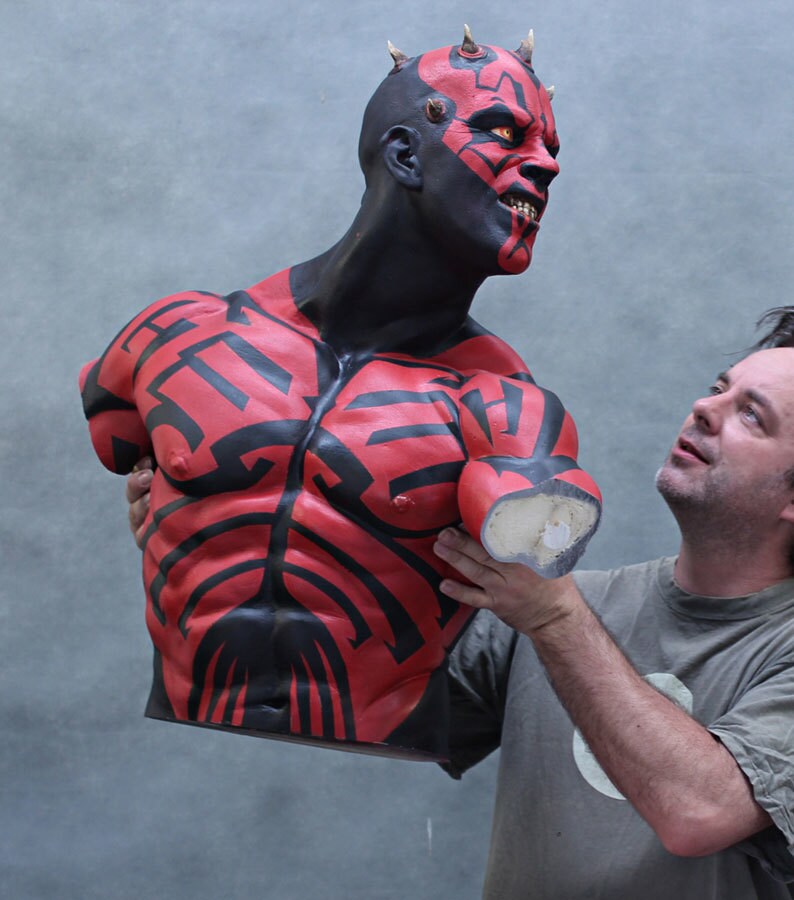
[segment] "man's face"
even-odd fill
[[[484,57],[472,59],[459,56],[457,46],[425,53],[419,60],[417,73],[446,107],[444,122],[435,127],[443,130],[442,143],[458,160],[435,158],[430,172],[426,171],[426,188],[446,219],[446,227],[452,238],[459,238],[467,252],[477,247],[491,253],[493,272],[516,274],[528,268],[540,220],[548,198],[548,185],[560,169],[555,160],[559,144],[547,92],[527,66],[516,55],[500,48],[481,46]]]
[[[681,520],[690,510],[704,513],[713,518],[715,527],[725,530],[727,522],[734,530],[756,529],[762,537],[762,529],[775,525],[794,494],[784,474],[794,466],[794,349],[780,348],[754,353],[718,377],[709,395],[696,401],[667,459],[657,475],[657,487]]]

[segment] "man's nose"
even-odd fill
[[[542,165],[537,163],[525,163],[521,165],[519,170],[521,175],[525,178],[533,182],[540,192],[545,192],[548,188],[551,182],[559,172],[559,165],[549,156],[548,163],[544,162]]]
[[[692,414],[696,425],[703,430],[710,433],[715,433],[719,430],[722,420],[722,406],[720,393],[700,398],[694,402],[692,409]]]

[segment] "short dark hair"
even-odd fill
[[[754,344],[751,350],[756,351],[764,349],[794,347],[794,306],[782,306],[767,310],[759,319],[756,324],[756,329],[766,329],[766,333]],[[794,465],[784,475],[789,486],[794,487]]]
[[[752,352],[764,349],[794,347],[794,306],[783,306],[770,309],[763,314],[756,323],[756,329],[765,329],[765,334],[752,346]],[[789,488],[794,488],[794,465],[784,472],[784,478]],[[789,549],[789,563],[792,574],[794,574],[794,543]]]
[[[766,329],[766,333],[751,347],[752,351],[764,349],[784,347],[794,347],[794,306],[783,306],[770,309],[763,314],[756,323],[756,329]]]

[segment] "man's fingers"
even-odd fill
[[[474,541],[469,537],[454,529],[445,529],[440,534],[433,548],[436,555],[452,566],[469,580],[483,587],[487,587],[488,582],[497,574],[492,566],[486,563],[494,563],[490,556]]]
[[[155,465],[153,459],[148,456],[144,456],[136,462],[126,480],[126,498],[128,503],[132,504],[149,491]]]
[[[126,498],[128,503],[133,504],[149,492],[154,472],[150,469],[143,469],[138,471],[134,471],[126,478]]]
[[[440,583],[440,588],[443,593],[455,600],[469,606],[479,609],[493,609],[493,599],[491,595],[482,589],[469,585],[465,585],[450,579],[445,579]]]
[[[438,536],[438,542],[466,555],[480,564],[487,565],[495,562],[485,549],[473,538],[467,533],[457,528],[445,528]]]
[[[136,529],[133,528],[134,539],[138,549],[142,550],[143,546],[145,533],[145,529],[143,525],[142,525]]]
[[[132,469],[133,473],[148,469],[154,469],[155,467],[154,460],[149,456],[144,456],[135,463]]]
[[[129,525],[134,537],[137,547],[142,548],[145,529],[144,524],[149,509],[151,484],[153,479],[155,463],[151,457],[145,456],[136,462],[126,480],[126,499],[129,505],[128,512]]]
[[[149,507],[149,495],[148,492],[141,496],[138,500],[130,503],[128,513],[130,528],[135,537],[136,542],[140,547],[140,541],[143,535],[142,527],[147,515]]]

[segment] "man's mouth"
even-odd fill
[[[499,199],[501,203],[516,211],[532,222],[537,222],[541,210],[524,196],[514,193],[508,193],[501,196]]]
[[[707,464],[710,462],[701,450],[685,438],[681,437],[678,442],[678,448],[686,454],[690,455]]]

